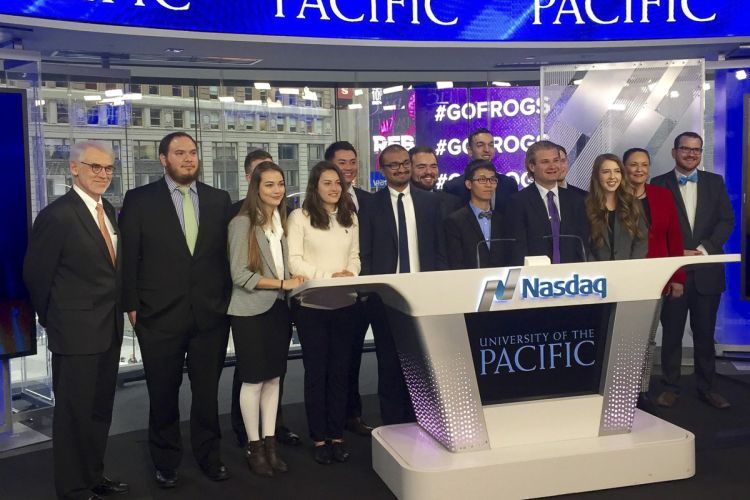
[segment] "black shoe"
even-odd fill
[[[87,500],[102,500],[104,499],[100,496],[96,494],[93,494],[86,499]]]
[[[318,463],[324,465],[331,465],[333,458],[333,452],[331,444],[325,444],[323,445],[314,447],[314,460]]]
[[[699,398],[709,405],[717,409],[726,409],[731,407],[731,404],[721,395],[715,392],[707,392],[703,393],[699,393]]]
[[[647,393],[641,392],[638,396],[636,407],[641,410],[655,416],[658,416],[658,410],[656,404],[652,401]]]
[[[350,453],[346,446],[344,442],[338,442],[334,441],[331,446],[332,450],[333,459],[338,462],[343,463],[347,461],[350,457]]]
[[[177,473],[173,470],[164,470],[156,469],[155,478],[160,488],[166,489],[170,489],[176,487],[178,480]]]
[[[96,486],[91,489],[92,492],[100,496],[107,496],[115,494],[124,494],[129,492],[129,484],[109,479],[105,476],[103,476],[102,481]]]
[[[284,426],[280,426],[275,429],[275,433],[276,441],[284,445],[297,446],[301,443],[299,435]]]
[[[371,435],[373,428],[366,423],[361,417],[353,417],[348,419],[345,424],[345,429],[350,432],[354,433],[358,435],[367,437]]]
[[[211,480],[217,482],[224,481],[230,478],[231,476],[227,468],[224,464],[219,463],[218,466],[208,467],[201,467],[202,470],[205,476]]]

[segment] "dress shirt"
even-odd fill
[[[399,194],[404,194],[403,200],[407,229],[407,236],[409,248],[409,258],[410,272],[420,272],[418,239],[416,219],[413,202],[410,191],[410,187],[408,183],[404,190],[400,192],[388,186],[392,205],[394,220],[398,222],[398,214],[397,203]],[[396,267],[396,274],[400,266],[400,257]],[[398,234],[398,226],[396,223],[396,229]]]
[[[551,190],[546,188],[537,183],[534,183],[539,192],[548,215],[548,219],[550,217],[549,210],[547,204],[547,192],[552,191],[554,194],[554,202],[558,210],[560,220],[562,220],[562,213],[560,208],[559,193],[557,183]]]
[[[350,184],[349,189],[348,187],[347,192],[350,196],[357,212],[359,212],[359,204],[355,189],[353,184]]]
[[[90,212],[97,227],[99,227],[99,224],[96,209],[97,204],[102,202],[95,200],[76,185],[74,183],[73,190],[81,197],[89,212]],[[105,224],[112,240],[113,249],[116,255],[117,249],[117,239],[118,237],[105,210],[104,215]]]
[[[185,227],[183,207],[183,195],[178,188],[179,186],[170,176],[166,175],[164,177],[168,187],[183,233],[185,232]],[[200,215],[199,204],[199,199],[197,191],[197,186],[195,180],[189,186],[189,195],[193,204],[196,220],[196,224],[199,228]]]
[[[470,202],[469,205],[479,225],[483,235],[485,241],[491,240],[491,218],[487,218],[479,217],[480,213],[487,211],[476,207]]]
[[[689,224],[692,231],[694,228],[695,216],[697,208],[697,197],[698,181],[694,182],[687,182],[681,185],[679,182],[681,176],[685,175],[675,168],[675,173],[677,180],[679,189],[685,208]],[[708,256],[708,253],[702,245],[700,245],[695,249]]]
[[[284,274],[284,257],[282,247],[281,240],[284,235],[284,231],[282,226],[278,209],[274,209],[271,224],[267,227],[263,228],[264,233],[268,241],[274,263],[276,274],[278,278],[283,280]]]

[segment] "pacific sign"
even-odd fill
[[[623,40],[704,38],[750,36],[750,25],[742,15],[736,15],[736,0],[487,0],[479,4],[471,0],[254,0],[222,0],[218,9],[216,0],[3,0],[0,4],[0,14],[66,21],[136,27],[233,34],[392,41],[481,42],[544,42],[567,41],[579,42]],[[2,22],[19,22],[5,17]]]

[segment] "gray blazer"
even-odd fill
[[[264,290],[255,288],[262,277],[277,279],[289,279],[288,264],[288,250],[285,236],[281,238],[282,250],[284,257],[284,274],[283,278],[277,275],[269,244],[262,229],[256,226],[255,235],[260,248],[262,268],[260,273],[252,271],[248,268],[248,233],[250,226],[249,218],[243,214],[232,218],[228,230],[228,250],[231,276],[233,284],[230,303],[227,314],[235,316],[252,316],[264,313],[271,308],[276,300],[285,296],[285,292],[277,290]]]
[[[643,215],[639,221],[639,227],[643,238],[638,240],[633,240],[626,227],[621,224],[619,218],[615,215],[614,230],[614,238],[615,242],[614,255],[614,260],[619,260],[638,259],[645,258],[648,247],[648,229]],[[591,249],[594,260],[599,261],[606,261],[610,260],[611,246],[607,232],[602,246],[596,246],[592,244]]]

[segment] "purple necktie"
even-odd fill
[[[550,220],[552,235],[552,264],[560,263],[560,218],[558,210],[554,200],[555,195],[552,191],[548,191],[547,196],[547,206]]]

